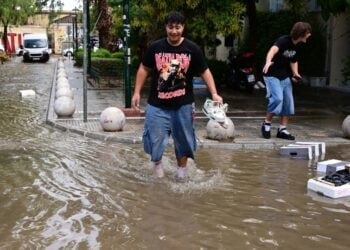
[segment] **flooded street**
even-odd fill
[[[350,222],[350,198],[330,199],[308,192],[306,188],[307,180],[315,176],[316,161],[294,160],[280,157],[277,151],[269,150],[245,151],[241,150],[201,149],[197,151],[196,162],[189,162],[189,182],[179,184],[174,180],[176,163],[171,147],[167,152],[164,160],[166,167],[166,178],[157,181],[152,175],[152,166],[140,143],[132,145],[94,140],[72,133],[67,133],[53,128],[45,123],[45,118],[56,60],[53,56],[47,64],[40,63],[24,64],[20,58],[15,58],[0,67],[0,249],[204,249],[348,249],[349,244],[348,229]],[[350,151],[348,146],[327,147],[326,159],[350,160]],[[35,89],[36,98],[20,98],[19,91],[24,89]]]

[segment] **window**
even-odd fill
[[[270,11],[275,12],[282,10],[283,10],[284,7],[283,0],[270,0],[270,5],[269,7]]]

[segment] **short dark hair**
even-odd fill
[[[165,25],[168,24],[172,23],[179,24],[185,24],[185,18],[180,12],[174,11],[170,11],[166,18],[165,19]]]
[[[296,22],[293,26],[291,31],[290,34],[292,38],[293,39],[295,40],[306,35],[307,33],[311,33],[312,29],[310,24],[306,22]]]

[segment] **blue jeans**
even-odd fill
[[[294,115],[294,102],[292,84],[290,78],[288,77],[280,81],[278,78],[269,76],[264,78],[266,85],[266,97],[268,100],[268,105],[267,112],[270,113],[281,116],[285,116]]]
[[[170,110],[158,108],[148,104],[146,107],[146,115],[143,135],[144,151],[151,155],[151,161],[160,161],[167,146],[171,134],[174,141],[175,152],[177,160],[178,159],[185,156],[194,159],[194,152],[197,146],[195,137],[193,113],[194,111],[192,104],[183,105],[178,109],[174,110],[170,109]]]

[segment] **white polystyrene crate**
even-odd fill
[[[325,177],[317,177],[319,178],[309,179],[307,185],[307,189],[311,190],[318,193],[331,198],[339,198],[341,197],[350,196],[350,183],[345,184],[340,186],[335,186],[330,183],[329,184],[321,179]]]
[[[328,175],[335,172],[345,169],[346,167],[350,167],[350,162],[348,161],[339,161],[341,162],[330,164],[328,164],[326,170],[326,175]]]
[[[19,91],[22,98],[23,97],[35,97],[35,91],[30,89],[28,90],[21,90]]]
[[[320,150],[321,152],[321,148],[319,143],[315,142],[297,142],[294,144],[299,145],[311,145],[313,149],[313,153],[315,158],[316,158],[321,154]]]
[[[293,158],[304,159],[312,159],[313,154],[312,151],[312,146],[306,145],[296,145],[292,144],[287,146],[281,146],[279,152],[281,156],[285,156]]]
[[[311,149],[311,158],[308,159],[317,158],[319,155],[319,150],[318,145],[314,144],[300,144],[294,143],[296,144],[290,144],[286,146],[289,147],[310,147]]]
[[[330,160],[321,161],[317,163],[317,171],[319,172],[323,172],[325,173],[327,169],[327,165],[341,162],[341,160],[334,159],[330,159]]]
[[[306,142],[302,141],[304,142],[297,141],[296,144],[311,145],[311,144],[318,145],[319,149],[318,152],[319,150],[319,155],[325,155],[326,151],[326,146],[325,142]]]

